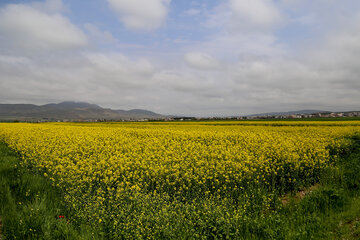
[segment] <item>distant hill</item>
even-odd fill
[[[122,110],[115,110],[120,114],[127,114],[131,115],[135,117],[142,118],[158,118],[162,116],[158,114],[151,111],[140,109],[133,109],[131,110],[126,111]]]
[[[261,113],[257,114],[247,115],[248,117],[252,117],[269,116],[287,116],[301,114],[306,114],[323,113],[330,113],[329,111],[317,110],[300,110],[298,111],[293,111],[283,112],[279,112]]]
[[[79,120],[96,120],[100,119],[115,120],[128,120],[151,119],[161,119],[167,117],[147,110],[134,109],[132,110],[114,110],[101,107],[95,104],[91,104],[83,102],[75,102],[67,101],[67,102],[44,104],[46,105],[20,104],[0,104],[0,120],[12,120],[29,121],[46,120],[50,121],[65,120],[70,120],[74,121]]]
[[[101,107],[95,104],[91,104],[83,102],[78,102],[67,101],[56,104],[57,103],[52,103],[44,105],[41,106],[46,108],[61,109],[82,109],[86,108],[91,109],[101,109]]]

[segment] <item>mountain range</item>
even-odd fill
[[[174,116],[163,115],[150,111],[141,109],[123,110],[115,110],[108,108],[103,108],[99,105],[82,102],[66,101],[59,103],[52,103],[43,105],[25,104],[0,104],[0,121],[12,121],[16,120],[23,121],[66,121],[82,121],[89,120],[87,121],[102,120],[133,120],[150,119],[148,120],[158,119],[173,118]],[[324,113],[328,113],[327,111],[317,110],[298,110],[300,111],[278,112],[261,113],[257,114],[247,115],[247,117],[280,116],[286,116],[303,114]]]
[[[34,121],[45,120],[49,121],[64,120],[97,120],[101,119],[114,120],[128,120],[151,119],[161,119],[166,118],[166,116],[149,111],[140,109],[124,110],[115,110],[108,108],[103,108],[95,104],[91,104],[83,102],[79,102],[65,101],[67,102],[44,104],[46,105],[22,104],[0,104],[0,120],[6,121],[7,120]]]
[[[261,113],[257,114],[247,115],[248,117],[252,117],[269,116],[288,116],[293,115],[306,114],[323,113],[330,113],[329,111],[317,110],[298,110],[300,111],[295,111],[281,112],[277,112]]]

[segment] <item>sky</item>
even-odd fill
[[[0,0],[0,103],[23,103],[42,104],[65,101],[78,101],[94,103],[106,108],[121,109],[145,109],[165,114],[200,116],[234,116],[267,112],[312,109],[334,111],[360,110],[360,1],[356,0],[142,0]]]

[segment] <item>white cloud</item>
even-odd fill
[[[28,58],[22,57],[9,56],[5,55],[0,55],[0,62],[10,64],[25,64],[29,62],[30,60]]]
[[[267,30],[278,24],[281,20],[281,15],[279,10],[274,3],[270,0],[250,0],[252,1],[244,0],[230,0],[230,8],[232,11],[232,19],[233,27],[241,29],[252,30]]]
[[[46,7],[38,5],[9,5],[0,10],[0,101],[38,103],[67,100],[87,101],[114,108],[139,108],[152,109],[167,114],[203,115],[234,115],[260,112],[292,110],[311,108],[327,110],[355,110],[359,108],[360,96],[360,61],[360,18],[347,13],[342,16],[336,15],[337,7],[352,2],[347,0],[340,3],[331,1],[324,10],[320,3],[325,4],[327,0],[312,1],[308,0],[262,0],[248,1],[249,6],[241,6],[244,1],[227,0],[222,2],[219,7],[210,12],[214,29],[206,29],[207,33],[201,40],[186,35],[180,36],[173,42],[182,42],[171,50],[167,47],[158,52],[147,45],[140,46],[130,42],[121,42],[99,27],[103,24],[95,25],[88,24],[84,25],[91,43],[95,42],[95,48],[104,43],[108,47],[97,51],[87,46],[80,51],[60,51],[54,52],[34,51],[29,54],[23,48],[40,49],[67,49],[86,44],[74,44],[75,40],[66,40],[66,45],[61,38],[72,34],[59,34],[66,26],[66,31],[83,33],[66,18],[58,13],[64,9],[54,4],[62,2],[53,0],[54,7]],[[295,38],[308,38],[307,46],[286,45],[287,38],[279,39],[275,29],[282,20],[282,13],[286,13],[285,5],[291,5],[292,20],[281,34],[290,34]],[[143,1],[142,10],[138,11],[132,1],[116,1],[124,10],[118,11],[121,18],[132,14],[145,22],[141,11],[156,12]],[[155,29],[150,17],[151,24],[129,28],[139,30],[150,30]],[[304,28],[310,32],[316,30],[316,38],[312,35],[302,36]],[[169,1],[160,2],[165,8],[165,17]],[[202,8],[201,16],[207,13],[206,8]],[[13,48],[8,49],[9,43],[13,43]],[[123,52],[116,52],[120,45]],[[294,27],[289,33],[285,30]],[[133,6],[134,10],[125,6]],[[315,22],[316,28],[310,23]]]
[[[106,54],[102,53],[86,53],[86,59],[90,61],[98,71],[99,70],[109,73],[117,73],[115,77],[124,77],[120,74],[128,74],[130,73],[140,75],[150,75],[154,72],[155,68],[148,60],[144,58],[140,58],[135,60],[130,59],[124,55],[119,53]],[[130,77],[128,80],[131,81]]]
[[[213,30],[215,32],[204,41],[191,48],[209,53],[217,58],[230,61],[247,58],[274,57],[278,57],[286,54],[286,50],[287,46],[279,43],[275,31],[277,26],[281,26],[286,18],[282,16],[280,9],[272,0],[255,0],[251,1],[243,0],[227,0],[210,10],[203,25]]]
[[[293,19],[293,22],[305,25],[315,25],[318,21],[317,17],[313,14],[307,14],[309,15],[304,15]]]
[[[0,102],[9,101],[21,102],[30,101],[34,103],[44,103],[52,101],[72,100],[94,102],[101,104],[108,102],[122,104],[127,108],[134,105],[136,101],[143,101],[142,96],[144,96],[147,90],[154,82],[149,81],[154,73],[155,68],[147,59],[141,58],[131,59],[120,53],[107,53],[89,52],[85,54],[72,53],[64,58],[60,56],[49,59],[45,59],[41,56],[34,56],[31,60],[6,56],[0,56],[0,87],[1,91]],[[131,96],[136,96],[134,101],[127,101]],[[138,93],[134,95],[134,91]]]
[[[74,25],[65,17],[59,14],[48,14],[30,6],[19,4],[10,4],[1,9],[0,10],[0,32],[1,36],[0,40],[4,41],[1,45],[9,45],[14,48],[19,48],[29,50],[40,50],[44,49],[53,50],[59,50],[70,49],[85,46],[87,43],[87,39],[84,33]]]
[[[220,66],[220,64],[216,59],[209,55],[201,52],[190,52],[186,54],[185,54],[184,58],[189,65],[191,67],[204,70],[215,70],[219,68]]]
[[[271,57],[276,58],[283,56],[287,54],[287,47],[277,42],[277,38],[273,34],[269,34],[257,33],[249,34],[233,33],[224,31],[213,35],[204,41],[202,42],[195,42],[192,46],[188,47],[187,52],[202,52],[206,53],[216,59],[221,59],[221,62],[233,62],[242,59],[267,58]]]
[[[271,0],[254,0],[250,1],[246,0],[229,0],[214,8],[209,15],[208,19],[205,23],[205,26],[211,27],[215,27],[226,28],[231,31],[236,32],[246,33],[259,32],[267,32],[273,30],[277,26],[283,22],[284,22],[285,18],[283,17],[279,7]]]
[[[189,93],[199,91],[205,87],[203,86],[208,86],[204,84],[203,83],[204,79],[201,77],[191,74],[174,70],[166,69],[168,70],[162,70],[154,74],[153,79],[154,79],[160,83],[161,83],[162,87],[177,91],[178,92]]]
[[[67,7],[65,5],[62,1],[63,0],[47,0],[44,2],[34,2],[30,5],[33,7],[40,10],[41,11],[49,13],[57,13],[67,11]]]
[[[92,39],[98,44],[105,44],[118,43],[118,40],[115,38],[114,37],[111,32],[107,31],[103,31],[99,29],[96,25],[90,24],[85,24],[84,26],[87,32]]]
[[[120,21],[124,24],[126,28],[133,30],[141,30],[150,31],[159,28],[163,23],[166,18],[168,11],[169,5],[171,0],[130,0],[132,1],[124,0],[107,0],[111,8],[118,16]]]
[[[192,16],[197,15],[201,13],[201,10],[193,8],[187,10],[186,9],[185,14]]]

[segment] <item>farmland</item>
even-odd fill
[[[80,225],[85,223],[91,226],[97,238],[250,238],[296,238],[290,230],[287,234],[284,229],[274,229],[274,221],[283,221],[284,197],[320,183],[327,177],[336,175],[337,164],[353,147],[352,136],[360,134],[360,121],[310,121],[272,122],[260,121],[228,122],[114,123],[44,123],[40,124],[6,123],[0,125],[0,140],[16,151],[21,158],[19,165],[34,174],[42,177],[61,193],[61,198],[67,206],[72,225]],[[299,238],[306,237],[308,233],[304,232]]]

